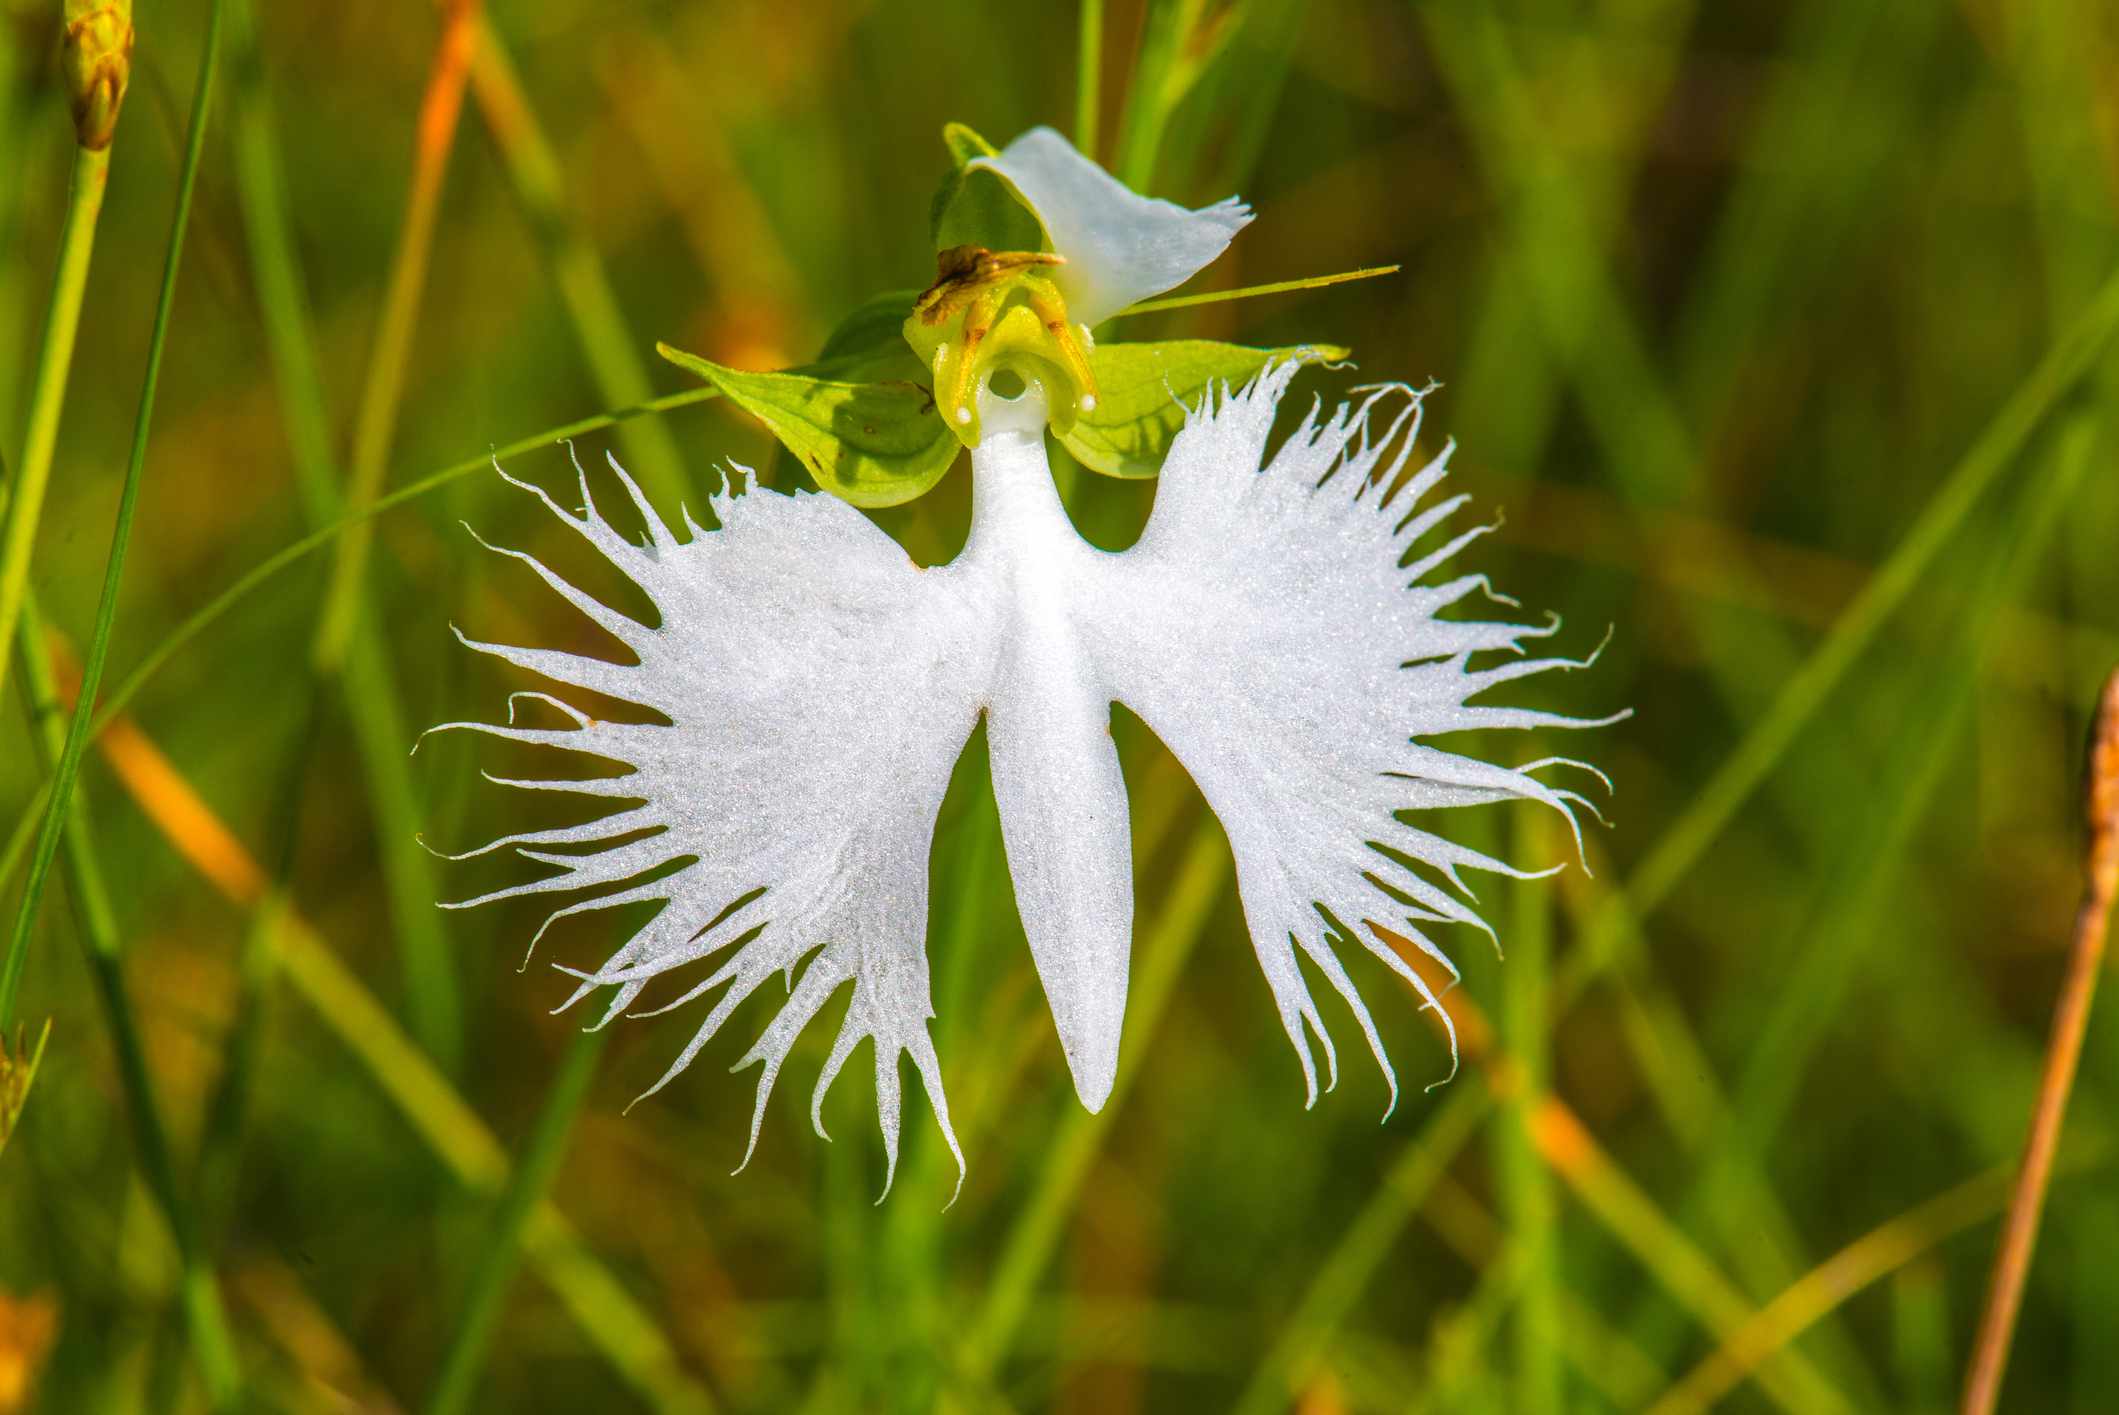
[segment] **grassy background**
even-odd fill
[[[542,961],[517,974],[535,901],[460,915],[428,908],[507,875],[418,853],[500,834],[522,807],[476,779],[506,754],[455,739],[403,757],[420,725],[492,712],[520,680],[457,649],[446,630],[602,652],[593,630],[515,567],[476,552],[457,520],[595,579],[527,499],[478,472],[377,518],[351,636],[316,651],[341,535],[188,639],[141,689],[81,777],[132,1004],[196,1241],[188,1276],[137,1148],[76,896],[52,889],[33,933],[21,1015],[54,1020],[50,1054],[0,1171],[0,1363],[43,1355],[42,1409],[204,1408],[197,1314],[217,1289],[247,1401],[261,1408],[695,1409],[1637,1409],[1734,1351],[1728,1409],[1946,1409],[1968,1352],[2002,1191],[2026,1123],[2078,880],[2080,747],[2097,683],[2119,653],[2119,441],[2106,281],[2119,266],[2119,20],[2101,3],[1237,2],[1108,7],[1093,99],[1098,155],[1148,190],[1194,204],[1241,190],[1260,217],[1204,282],[1228,286],[1403,261],[1391,280],[1140,319],[1123,333],[1351,344],[1368,378],[1442,379],[1429,424],[1458,437],[1457,483],[1507,519],[1474,555],[1514,595],[1565,612],[1570,649],[1617,627],[1603,662],[1552,701],[1637,714],[1587,745],[1620,788],[1589,877],[1483,890],[1509,957],[1461,937],[1460,1022],[1493,1035],[1450,1087],[1438,1038],[1379,968],[1360,974],[1409,1086],[1393,1119],[1343,1017],[1346,1083],[1310,1112],[1242,931],[1222,838],[1180,769],[1135,722],[1118,724],[1135,810],[1141,923],[1120,1097],[1094,1122],[1076,1104],[1015,920],[979,741],[961,764],[934,846],[935,1032],[972,1169],[947,1215],[952,1166],[917,1100],[889,1202],[866,1082],[839,1086],[817,1143],[799,1104],[826,1040],[806,1038],[743,1176],[745,1019],[658,1099],[620,1117],[686,1036],[682,1017],[579,1040]],[[656,338],[751,368],[799,362],[862,296],[927,279],[926,210],[952,117],[1001,139],[1037,121],[1081,130],[1074,10],[973,4],[553,4],[455,21],[420,5],[232,5],[108,680],[117,683],[249,568],[333,516],[349,485],[391,489],[556,424],[688,387],[648,356]],[[207,6],[146,6],[31,585],[54,628],[86,641],[137,399]],[[2112,1183],[2119,1035],[2096,1017],[2005,1398],[2013,1409],[2102,1412],[2119,1396],[2119,1186]],[[0,0],[0,447],[15,464],[72,157],[50,4]],[[728,456],[794,476],[755,425],[709,404],[589,432],[673,498]],[[35,820],[44,770],[14,692],[0,715],[0,826]],[[962,467],[932,497],[879,518],[923,560],[950,555],[969,516]],[[1121,545],[1144,519],[1153,489],[1061,474],[1085,533]],[[547,936],[539,960],[600,961],[621,924],[594,914]],[[419,121],[452,32],[471,66],[460,120]],[[1465,825],[1472,844],[1553,853],[1547,822],[1503,814]],[[548,445],[509,462],[550,485],[567,469]],[[432,229],[412,219],[426,152]]]

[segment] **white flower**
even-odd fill
[[[1220,256],[1235,235],[1253,219],[1250,208],[1234,197],[1195,212],[1132,192],[1047,126],[1028,130],[995,156],[973,159],[969,167],[990,169],[1007,181],[1042,224],[1054,252],[1065,260],[1052,275],[1076,321],[1091,327],[1128,306],[1179,285]]]
[[[614,808],[595,822],[494,840],[555,872],[450,907],[543,893],[585,892],[546,920],[647,901],[663,906],[599,968],[583,972],[572,1001],[611,987],[606,1024],[666,973],[687,986],[655,1013],[719,994],[652,1094],[676,1076],[766,979],[784,976],[789,995],[739,1065],[761,1065],[746,1164],[774,1081],[801,1031],[845,983],[852,998],[811,1096],[814,1124],[829,1086],[860,1041],[871,1040],[879,1115],[893,1173],[899,1127],[898,1056],[910,1055],[962,1172],[934,1050],[926,941],[931,836],[954,763],[983,713],[1009,866],[1031,950],[1080,1099],[1093,1112],[1110,1096],[1119,1062],[1134,908],[1128,804],[1109,728],[1114,701],[1134,711],[1187,767],[1230,838],[1251,942],[1315,1102],[1314,1032],[1336,1081],[1333,1047],[1297,962],[1305,956],[1351,1007],[1396,1100],[1396,1075],[1338,951],[1365,948],[1435,1007],[1436,993],[1362,921],[1384,923],[1456,975],[1431,933],[1438,923],[1488,929],[1473,908],[1464,869],[1528,874],[1449,840],[1423,812],[1510,800],[1536,801],[1573,820],[1582,798],[1536,774],[1577,764],[1555,756],[1515,769],[1446,750],[1437,740],[1469,729],[1589,726],[1593,722],[1482,701],[1490,689],[1579,661],[1523,654],[1557,627],[1460,617],[1479,595],[1506,605],[1481,576],[1435,574],[1486,526],[1440,536],[1465,496],[1436,499],[1450,447],[1407,477],[1423,394],[1396,387],[1309,417],[1267,458],[1268,432],[1296,365],[1282,362],[1240,389],[1208,393],[1168,449],[1150,523],[1133,549],[1112,555],[1085,544],[1065,517],[1046,461],[1047,391],[1035,376],[1013,400],[978,385],[972,534],[955,562],[924,571],[854,507],[829,495],[732,488],[712,499],[719,529],[668,526],[613,462],[648,531],[633,545],[597,510],[583,476],[579,515],[526,487],[647,594],[656,624],[619,614],[523,553],[510,553],[625,646],[631,662],[464,641],[552,681],[649,708],[667,725],[602,721],[542,691],[515,694],[507,725],[444,724],[604,758],[628,769],[618,776],[500,780],[503,785],[606,797]],[[1197,214],[1133,196],[1042,129],[990,160],[1037,209],[1077,286],[1066,297],[1086,321],[1177,282],[1217,253],[1246,216],[1229,203]],[[517,724],[519,699],[540,701],[567,725]]]

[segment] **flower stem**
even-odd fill
[[[2021,1166],[1992,1271],[1986,1304],[1961,1406],[1963,1415],[1989,1415],[1998,1399],[2063,1122],[2078,1064],[2119,887],[2119,668],[2106,681],[2094,726],[2086,806],[2090,836],[2085,858],[2086,889],[2075,922],[2069,962],[2054,1015],[2044,1071]]]
[[[37,528],[48,483],[100,212],[108,181],[110,150],[76,147],[70,183],[69,200],[60,239],[59,254],[31,396],[24,443],[12,492],[0,514],[0,646],[11,643],[26,591]],[[0,1027],[10,1020],[20,960],[10,954],[4,986],[0,986]],[[8,653],[0,647],[0,688],[4,688],[9,664]]]

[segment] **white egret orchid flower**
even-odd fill
[[[844,984],[852,995],[812,1093],[811,1118],[859,1042],[872,1041],[878,1111],[893,1172],[900,1126],[899,1056],[910,1056],[963,1174],[933,1043],[926,934],[930,843],[952,768],[982,714],[1010,872],[1028,942],[1081,1103],[1094,1112],[1110,1097],[1119,1064],[1134,910],[1128,801],[1109,725],[1114,701],[1135,712],[1186,766],[1229,835],[1250,940],[1314,1101],[1319,1085],[1308,1032],[1337,1060],[1297,959],[1307,958],[1349,1005],[1396,1100],[1396,1079],[1379,1033],[1338,953],[1363,948],[1436,1008],[1430,983],[1361,921],[1381,922],[1450,972],[1434,925],[1486,926],[1472,906],[1464,870],[1530,875],[1409,820],[1410,813],[1522,799],[1573,817],[1583,798],[1538,776],[1562,757],[1508,767],[1446,750],[1435,739],[1474,729],[1588,726],[1584,720],[1483,701],[1503,684],[1584,662],[1523,652],[1557,626],[1449,616],[1494,593],[1481,575],[1436,576],[1487,525],[1442,535],[1466,496],[1437,497],[1450,447],[1407,475],[1423,394],[1395,387],[1308,417],[1269,454],[1269,431],[1298,363],[1276,362],[1238,389],[1223,383],[1183,411],[1144,534],[1122,554],[1093,549],[1074,532],[1055,491],[1044,440],[1055,402],[1081,391],[1059,361],[1035,349],[1015,363],[977,364],[972,533],[954,562],[926,570],[844,499],[732,485],[711,500],[718,528],[668,524],[613,461],[647,531],[635,545],[600,513],[583,478],[579,514],[526,487],[647,595],[657,623],[620,614],[525,554],[511,553],[625,647],[631,662],[463,640],[543,678],[652,709],[667,725],[604,721],[544,692],[522,693],[562,715],[566,726],[445,724],[622,763],[625,775],[502,781],[506,785],[608,798],[616,809],[587,824],[506,836],[471,854],[507,848],[556,872],[453,905],[588,890],[547,920],[651,900],[663,906],[568,999],[614,988],[603,1023],[632,1007],[652,981],[713,959],[717,965],[656,1013],[721,991],[652,1094],[680,1073],[767,978],[785,977],[788,996],[739,1065],[760,1065],[746,1164],[770,1093],[798,1035]],[[1034,209],[1065,263],[1051,267],[1078,325],[1180,282],[1219,253],[1248,216],[1232,202],[1191,213],[1129,193],[1050,131],[1035,130],[989,161]],[[990,386],[996,367],[1018,367],[1025,387],[1011,399]]]

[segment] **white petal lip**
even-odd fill
[[[1052,128],[1040,126],[1026,132],[993,157],[975,158],[969,166],[990,168],[1010,184],[1039,219],[1055,251],[1066,259],[1053,273],[1074,320],[1091,327],[1128,306],[1178,286],[1219,257],[1236,234],[1252,220],[1252,211],[1235,197],[1196,211],[1134,193],[1081,153]]]
[[[1445,477],[1450,447],[1408,475],[1423,395],[1400,387],[1307,419],[1266,459],[1266,440],[1295,364],[1205,398],[1170,449],[1147,528],[1131,551],[1106,555],[1073,533],[1050,480],[1040,394],[982,401],[972,536],[956,562],[924,572],[855,509],[827,495],[740,494],[715,498],[721,529],[673,534],[618,472],[650,529],[645,545],[627,543],[592,504],[577,517],[531,486],[556,515],[645,590],[660,619],[653,628],[610,610],[532,560],[534,573],[624,644],[636,663],[465,642],[547,678],[652,708],[671,726],[607,723],[536,692],[566,726],[506,726],[445,723],[532,745],[579,750],[631,768],[619,777],[494,780],[611,798],[613,813],[587,825],[516,833],[468,855],[505,847],[559,872],[463,902],[586,890],[550,918],[647,900],[665,905],[576,991],[615,988],[606,1022],[664,974],[685,969],[690,987],[657,1011],[723,991],[656,1089],[681,1072],[742,1001],[778,974],[789,994],[741,1064],[761,1064],[750,1144],[774,1081],[802,1028],[850,981],[849,1007],[812,1096],[812,1113],[858,1043],[873,1040],[879,1117],[894,1170],[899,1124],[898,1057],[910,1056],[963,1172],[928,1028],[927,863],[936,816],[954,762],[982,711],[1019,911],[1079,1096],[1094,1111],[1117,1078],[1133,911],[1128,807],[1108,724],[1114,700],[1138,713],[1188,769],[1230,837],[1250,940],[1314,1101],[1319,1085],[1310,1038],[1323,1043],[1327,1088],[1337,1060],[1299,959],[1326,979],[1352,1012],[1396,1100],[1396,1073],[1340,953],[1365,950],[1439,1011],[1437,992],[1364,921],[1387,928],[1451,972],[1432,926],[1465,923],[1485,931],[1461,872],[1533,873],[1453,843],[1430,827],[1429,811],[1522,799],[1573,817],[1583,798],[1533,775],[1562,757],[1510,768],[1449,752],[1428,739],[1478,728],[1585,727],[1604,723],[1474,701],[1515,679],[1588,662],[1525,654],[1557,625],[1444,617],[1493,592],[1478,574],[1422,583],[1468,536],[1441,532],[1461,497],[1422,503]]]

